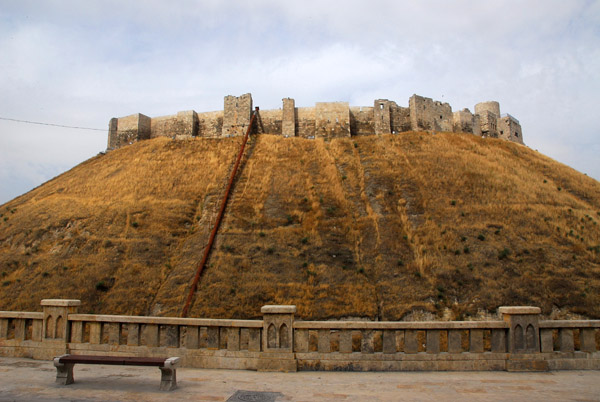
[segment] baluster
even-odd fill
[[[39,342],[42,340],[43,320],[33,320],[32,325],[32,340],[35,341]]]
[[[71,342],[76,343],[82,343],[83,341],[83,322],[81,321],[72,321],[71,324]]]
[[[100,322],[91,322],[89,323],[90,329],[90,344],[100,344],[101,342],[102,328],[102,323]]]
[[[461,337],[462,330],[452,329],[448,331],[448,352],[451,353],[462,353],[463,349],[462,348],[462,335]]]
[[[429,353],[438,354],[440,351],[440,330],[427,330],[426,333],[426,352]]]
[[[15,334],[15,340],[19,340],[21,341],[25,340],[25,319],[16,319],[15,322],[15,331],[14,336]]]
[[[581,328],[580,331],[580,351],[585,352],[592,353],[596,351],[595,330],[594,328]]]
[[[185,342],[184,347],[188,349],[198,349],[199,347],[199,327],[195,326],[188,326],[186,327],[185,336]]]
[[[0,338],[5,339],[8,337],[8,324],[9,320],[5,318],[1,318],[3,319],[0,319]]]
[[[415,330],[410,329],[412,330],[405,330],[404,349],[404,353],[412,354],[417,353],[418,353],[418,332],[419,331]]]
[[[470,329],[469,334],[469,352],[474,353],[483,353],[484,349],[483,340],[483,329]]]
[[[227,328],[227,350],[232,351],[239,351],[240,349],[240,328],[236,327],[231,327]]]
[[[143,333],[142,335],[145,342],[146,346],[151,347],[159,347],[159,326],[155,324],[146,324],[143,328]]]
[[[128,326],[127,341],[127,345],[130,346],[139,346],[140,330],[140,325],[136,323],[129,323]]]
[[[370,354],[374,352],[374,348],[373,341],[374,335],[373,330],[372,330],[367,329],[362,331],[362,337],[361,352]]]
[[[386,354],[392,354],[396,353],[396,332],[393,330],[384,330],[383,333],[383,353]]]
[[[112,345],[117,345],[119,344],[120,332],[120,324],[118,323],[108,323],[104,325],[108,326],[107,327],[108,335],[108,343]]]
[[[207,349],[216,350],[220,349],[219,348],[219,327],[207,327]]]
[[[340,334],[339,343],[340,341],[339,352],[342,353],[352,353],[352,331],[350,330],[341,330]]]
[[[506,353],[507,349],[506,340],[506,330],[502,329],[491,329],[491,351],[495,353]]]
[[[560,328],[559,331],[559,347],[561,352],[574,352],[574,348],[573,331],[571,328]]]
[[[319,329],[318,332],[318,352],[323,353],[329,353],[331,352],[330,331],[329,329]]]
[[[261,329],[259,328],[250,328],[249,331],[248,350],[254,352],[260,352],[261,350]]]
[[[544,354],[545,353],[553,352],[554,350],[553,329],[540,329],[541,345],[541,350]]]

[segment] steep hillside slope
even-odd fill
[[[600,318],[600,183],[523,146],[509,142],[457,134],[407,133],[326,141],[261,135],[251,140],[213,251],[189,316],[250,318],[258,316],[263,304],[296,304],[301,318],[361,317],[394,321],[411,316],[411,312],[428,312],[441,317],[458,319],[507,304],[541,306],[547,315],[556,309]],[[34,190],[0,207],[0,309],[37,310],[41,298],[80,298],[83,312],[178,316],[205,245],[241,138],[176,140],[160,139],[145,141],[91,159]]]

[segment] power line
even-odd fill
[[[85,127],[74,126],[55,124],[50,123],[38,122],[24,120],[14,119],[10,118],[0,117],[0,120],[3,120],[16,122],[29,124],[33,124],[58,127],[64,128],[79,129],[84,130],[101,131],[105,132],[108,130],[104,129],[101,129]]]

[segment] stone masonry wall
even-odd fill
[[[473,133],[474,118],[473,114],[466,108],[461,111],[453,112],[453,131],[458,132]]]
[[[209,138],[214,137],[220,137],[222,133],[223,121],[223,111],[217,111],[213,112],[197,113],[198,121],[198,136],[203,137]]]
[[[411,127],[410,108],[407,108],[398,106],[394,103],[390,108],[391,114],[391,119],[392,123],[391,125],[392,133],[397,133],[401,132],[410,131]]]
[[[282,109],[276,109],[270,110],[260,111],[258,115],[257,128],[257,133],[280,134],[282,133]]]
[[[453,114],[450,105],[414,94],[409,100],[409,108],[398,106],[393,100],[375,99],[373,107],[350,107],[347,102],[319,102],[313,107],[296,108],[293,98],[282,98],[282,108],[259,111],[256,133],[264,133],[311,138],[319,137],[324,138],[395,133],[410,131],[438,131],[471,133],[475,135],[499,138],[523,144],[522,129],[518,120],[510,115],[500,116],[500,107],[497,101],[482,102],[475,105],[475,115],[466,108]],[[139,140],[163,136],[170,138],[240,136],[245,135],[252,113],[252,94],[238,96],[225,96],[223,111],[197,113],[193,110],[180,112],[175,115],[162,116],[153,118],[140,114],[111,119],[109,123],[108,144],[107,149],[115,149]]]
[[[315,119],[316,111],[315,107],[305,107],[303,108],[296,108],[297,115],[296,126],[296,130],[297,136],[306,138],[315,137]]]
[[[521,128],[519,121],[511,115],[507,115],[498,119],[498,126],[499,138],[523,144]]]
[[[315,136],[318,137],[328,138],[335,137],[350,137],[350,123],[349,106],[348,102],[317,102],[315,110]]]
[[[434,130],[451,132],[453,123],[452,109],[448,103],[444,103],[416,95],[414,95],[410,98],[409,102],[412,130],[416,131],[423,130]]]
[[[136,114],[117,119],[116,127],[114,127],[115,123],[111,119],[111,125],[109,133],[108,149],[113,149],[132,144],[134,142],[151,138],[151,118],[142,114]]]
[[[373,122],[374,108],[372,107],[350,107],[350,119],[351,133],[353,136],[364,135],[374,135],[375,131]]]
[[[183,111],[176,114],[177,115],[164,116],[151,119],[151,138],[163,136],[179,139],[198,135],[198,114],[194,111]]]

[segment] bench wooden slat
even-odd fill
[[[140,357],[95,356],[93,355],[69,355],[60,357],[59,363],[82,364],[94,364],[117,365],[148,366],[164,367],[166,358]]]

